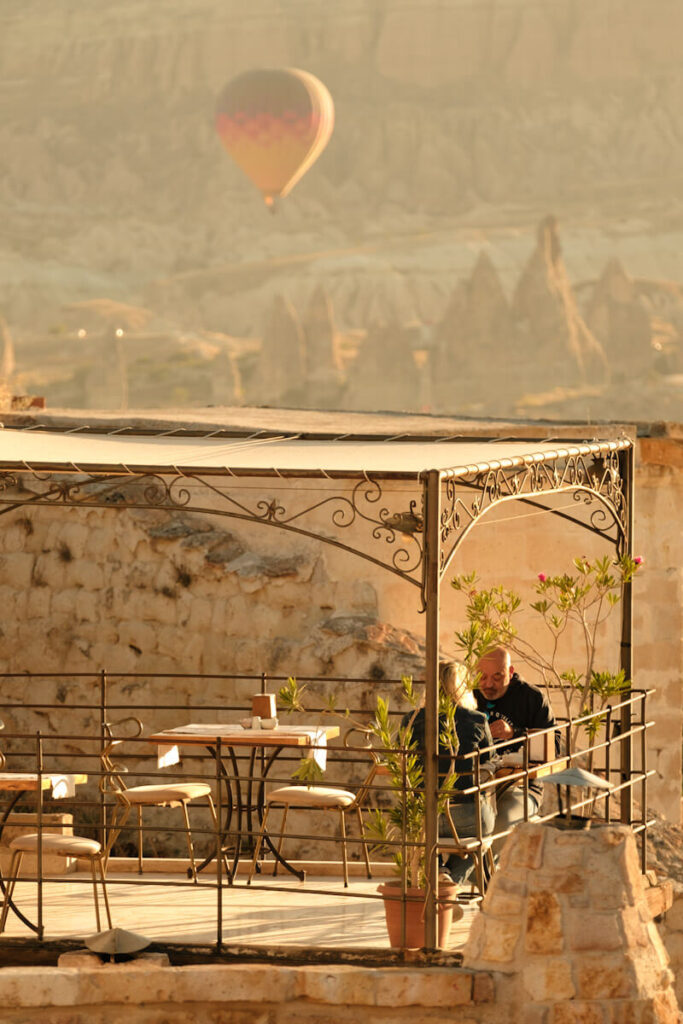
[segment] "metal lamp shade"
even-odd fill
[[[598,789],[612,789],[612,784],[600,777],[579,767],[572,767],[543,777],[538,780],[544,784],[548,783],[557,785],[587,787]]]
[[[88,949],[99,954],[106,954],[111,956],[122,955],[130,955],[140,951],[150,945],[152,940],[144,936],[119,928],[114,928],[109,930],[92,935],[85,940],[85,944]]]

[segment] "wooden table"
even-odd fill
[[[9,792],[14,794],[0,818],[0,838],[15,806],[26,793],[52,790],[52,799],[62,799],[70,795],[69,791],[72,786],[86,783],[89,777],[85,774],[44,773],[39,776],[36,772],[0,772],[0,791]],[[9,907],[20,920],[35,933],[39,933],[39,926],[30,921],[16,906],[10,899]],[[5,890],[4,881],[0,871],[0,889],[4,896]]]
[[[528,766],[528,776],[529,780],[535,780],[562,770],[567,767],[570,759],[563,757],[554,759],[550,762],[530,762]],[[523,784],[525,773],[523,764],[507,764],[501,766],[496,770],[494,778],[501,781],[504,789],[515,784]]]
[[[279,725],[273,729],[258,729],[244,728],[238,724],[211,724],[192,723],[150,735],[148,739],[160,746],[160,763],[167,765],[178,762],[173,752],[179,745],[204,746],[216,760],[220,778],[223,782],[227,799],[226,821],[222,828],[223,842],[230,831],[233,815],[237,815],[237,825],[234,831],[235,845],[232,866],[227,875],[230,885],[237,873],[244,833],[250,837],[254,836],[252,813],[256,811],[260,827],[262,822],[265,802],[265,784],[272,765],[283,749],[300,748],[323,761],[328,740],[339,737],[339,726],[323,726],[303,723],[296,725]],[[266,832],[264,841],[276,860],[287,870],[303,881],[306,873],[295,868],[279,853]],[[257,752],[273,748],[261,769],[255,803],[253,799],[254,768]],[[235,748],[246,748],[250,751],[246,778],[241,772]],[[214,859],[214,851],[196,868],[199,872]],[[227,769],[223,752],[226,748],[232,771]],[[246,801],[243,797],[243,785],[246,781]]]

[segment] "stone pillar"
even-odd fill
[[[630,828],[619,825],[596,826],[587,831],[563,831],[552,826],[529,823],[518,826],[508,840],[464,950],[464,965],[469,969],[500,972],[501,994],[506,991],[510,1006],[510,1020],[536,1024],[674,1024],[680,1020],[667,957],[645,897],[635,839]]]

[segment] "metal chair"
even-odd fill
[[[440,835],[437,843],[439,852],[464,858],[471,858],[474,863],[476,884],[473,881],[473,893],[475,888],[479,891],[479,898],[483,898],[489,881],[495,869],[495,862],[492,848],[493,836],[482,836],[481,840],[477,837],[460,837],[452,817],[449,805],[447,803],[443,815],[449,826],[451,836]]]
[[[106,864],[104,852],[99,842],[81,837],[42,833],[42,854],[87,859],[90,863],[93,885],[97,930],[101,930],[100,910],[97,890],[98,872],[109,929],[113,928],[107,894],[105,876]],[[8,912],[25,853],[38,854],[40,833],[32,833],[16,837],[10,844],[12,855],[6,880],[4,901],[0,918],[0,934],[5,929]]]
[[[344,738],[344,747],[348,749],[352,746],[350,739],[355,732],[364,736],[363,750],[367,752],[372,762],[370,770],[356,792],[334,787],[315,785],[294,785],[277,788],[266,795],[264,813],[260,832],[256,842],[247,884],[251,884],[266,831],[269,813],[272,808],[281,808],[283,813],[276,856],[282,855],[287,817],[289,810],[338,811],[341,835],[344,886],[348,888],[348,877],[346,815],[352,814],[356,816],[360,831],[361,841],[368,880],[372,877],[367,844],[364,834],[362,809],[370,793],[373,781],[380,767],[379,753],[371,748],[369,731],[355,726],[346,731]],[[277,875],[278,863],[276,858],[273,875]]]
[[[128,769],[113,762],[111,755],[113,750],[121,745],[128,739],[134,739],[140,736],[143,730],[143,723],[133,715],[114,723],[106,723],[104,729],[108,740],[100,754],[103,773],[100,785],[103,792],[112,792],[116,799],[109,826],[109,834],[106,847],[105,866],[109,858],[114,842],[125,826],[132,809],[137,810],[138,856],[138,873],[143,874],[143,838],[142,811],[145,806],[170,807],[180,807],[183,813],[190,864],[188,874],[196,883],[197,875],[193,843],[187,804],[203,797],[208,805],[214,828],[218,828],[217,817],[211,793],[211,786],[207,783],[160,783],[127,787],[122,777]],[[116,737],[113,732],[114,728],[133,721],[138,731],[131,736]]]

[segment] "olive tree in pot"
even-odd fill
[[[393,723],[388,701],[377,696],[373,717],[369,723],[352,723],[369,737],[381,760],[383,778],[387,779],[391,800],[391,807],[372,809],[363,832],[375,851],[392,855],[398,879],[380,885],[377,890],[383,897],[390,944],[395,947],[424,948],[424,914],[428,891],[426,887],[426,803],[422,757],[412,733],[412,723],[420,704],[409,676],[402,679],[404,697],[414,711]],[[453,918],[463,915],[455,900],[459,887],[449,879],[439,880],[437,905],[438,943],[441,948],[446,946]],[[452,766],[459,748],[455,723],[455,703],[443,690],[439,696],[440,750],[450,752]],[[288,711],[304,711],[303,694],[306,688],[291,678],[278,694],[279,705]],[[323,775],[315,761],[304,757],[294,775],[304,784],[315,784]],[[458,774],[452,770],[440,780],[437,801],[438,814],[443,815]],[[321,712],[351,721],[349,713],[339,712],[333,700]]]
[[[381,747],[394,802],[390,810],[374,809],[366,828],[366,836],[375,843],[375,848],[392,853],[399,879],[381,884],[378,889],[383,897],[390,945],[411,948],[424,947],[424,910],[428,892],[426,886],[426,855],[425,828],[426,804],[423,763],[412,734],[412,718],[396,727],[391,725],[388,703],[378,697],[372,731]],[[461,917],[462,912],[455,902],[458,886],[449,880],[439,880],[437,899],[438,945],[445,948],[456,910]],[[455,704],[443,692],[440,696],[439,719],[441,727],[439,740],[440,750],[450,749],[452,763],[458,748],[455,721]],[[440,782],[437,803],[439,817],[445,812],[457,775],[452,769]],[[411,703],[416,704],[410,680],[405,682],[404,691]]]

